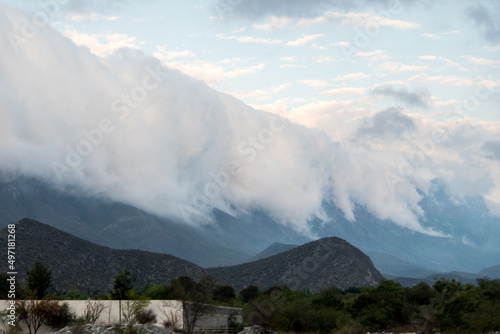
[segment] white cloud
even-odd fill
[[[191,62],[170,61],[165,63],[168,67],[177,69],[186,74],[210,84],[215,84],[227,79],[239,77],[259,71],[265,68],[265,64],[261,63],[245,67],[242,66],[237,68],[227,68],[212,62],[196,60]]]
[[[284,27],[291,22],[291,18],[283,17],[271,16],[266,19],[267,23],[263,24],[255,24],[252,26],[256,29],[270,31],[270,30],[279,29]]]
[[[88,47],[92,53],[100,57],[107,57],[114,53],[117,49],[124,48],[140,49],[140,44],[136,43],[136,38],[123,34],[118,34],[114,33],[108,34],[88,34],[82,33],[72,30],[65,31],[65,35],[73,41],[76,45]]]
[[[500,45],[498,46],[484,46],[483,49],[490,52],[496,52],[500,51]]]
[[[390,59],[390,57],[385,50],[374,50],[376,51],[364,52],[357,52],[354,56],[354,57],[363,58],[367,58],[370,62],[371,63],[378,61],[380,61]]]
[[[120,19],[121,19],[121,17],[115,16],[105,16],[100,14],[94,13],[70,13],[66,14],[66,19],[70,21],[116,21]]]
[[[312,61],[316,63],[334,62],[338,60],[338,59],[327,56],[316,56],[312,58]]]
[[[357,80],[366,79],[370,77],[370,75],[368,75],[362,72],[356,72],[354,73],[350,73],[345,75],[341,75],[337,76],[334,80],[333,78],[332,81],[338,81]]]
[[[339,41],[337,42],[331,43],[330,46],[337,47],[344,46],[348,46],[354,44],[351,42],[343,41]]]
[[[157,46],[157,50],[159,50],[153,55],[156,57],[161,60],[165,62],[171,61],[173,59],[177,58],[194,57],[195,55],[192,51],[186,50],[181,51],[175,50],[167,50],[167,46]]]
[[[189,50],[160,48],[156,54],[170,69],[162,68],[158,60],[138,52],[123,52],[120,57],[106,57],[122,46],[138,49],[138,41],[126,35],[87,35],[69,31],[68,35],[80,45],[87,45],[92,52],[108,58],[97,58],[60,35],[49,26],[39,31],[37,37],[27,43],[20,54],[14,54],[7,38],[0,38],[0,90],[5,93],[0,101],[0,171],[15,171],[52,182],[57,187],[75,187],[161,215],[183,219],[178,205],[193,206],[196,198],[213,179],[213,174],[223,171],[229,162],[237,161],[242,167],[219,192],[208,196],[206,206],[199,208],[201,220],[206,221],[212,208],[242,212],[257,209],[300,231],[308,232],[308,222],[314,215],[321,216],[323,201],[333,201],[349,220],[356,220],[354,206],[360,205],[377,217],[421,233],[439,235],[418,223],[422,213],[420,191],[427,191],[432,180],[441,179],[452,197],[463,198],[470,196],[488,196],[498,198],[499,162],[485,157],[481,150],[485,142],[497,140],[500,126],[495,122],[469,124],[470,120],[438,122],[421,115],[397,115],[415,125],[412,133],[397,130],[391,139],[381,131],[398,124],[388,118],[381,126],[378,107],[362,91],[362,87],[342,87],[327,91],[331,94],[358,94],[348,101],[305,99],[301,96],[273,100],[273,94],[293,88],[290,83],[238,93],[264,102],[262,108],[285,116],[294,123],[273,118],[273,114],[253,109],[229,95],[218,92],[197,79],[212,83],[261,71],[266,65],[258,59],[234,57],[211,62],[193,58]],[[386,172],[400,173],[401,158],[410,159],[411,153],[432,139],[436,130],[444,131],[444,139],[424,152],[425,157],[411,173],[401,176],[397,184],[387,185]],[[484,84],[499,87],[499,80],[430,75],[422,73],[409,80],[441,83],[447,85]],[[66,169],[60,184],[53,162],[67,163],[70,150],[84,151],[91,149],[74,167]],[[0,32],[3,37],[23,24],[23,16],[12,13],[7,20],[0,21]],[[421,70],[428,67],[386,61],[381,67],[392,73]],[[350,85],[349,80],[362,80],[368,77],[357,65],[353,73],[339,76],[332,81]],[[312,55],[295,55],[281,58],[282,66],[304,66]],[[90,143],[89,132],[98,128],[110,120],[113,130]],[[388,52],[378,51],[357,53],[358,59],[388,60]],[[256,148],[250,142],[267,135],[273,125],[283,125],[264,146],[262,140]],[[359,138],[366,127],[371,127],[370,141]],[[308,80],[301,83],[326,88],[325,82]]]
[[[300,37],[297,39],[296,40],[287,42],[286,45],[291,46],[304,46],[310,43],[314,40],[320,38],[324,36],[323,34],[316,34],[312,35],[308,35]]]
[[[427,55],[423,56],[419,56],[419,59],[426,60],[436,60],[437,58],[436,56],[430,55]]]
[[[298,81],[301,83],[314,88],[320,88],[325,87],[329,85],[327,81],[323,80],[315,80],[305,79]]]
[[[466,59],[470,62],[474,64],[481,65],[489,66],[494,65],[500,63],[500,61],[498,60],[482,58],[472,56],[468,55],[464,55],[466,56],[461,56],[461,57]]]
[[[398,62],[394,62],[388,61],[378,66],[378,70],[386,71],[394,73],[406,72],[410,72],[423,71],[429,69],[429,65],[411,65],[405,64]]]
[[[233,35],[217,34],[216,37],[217,39],[226,40],[235,40],[242,43],[251,43],[270,44],[281,44],[282,42],[281,40],[264,38],[252,36],[239,36]]]
[[[420,25],[416,23],[390,19],[386,17],[377,15],[372,13],[356,13],[352,12],[348,13],[327,12],[322,16],[311,18],[303,18],[297,22],[297,26],[308,26],[318,24],[322,24],[330,22],[337,23],[343,25],[361,27],[376,27],[374,26],[382,27],[386,26],[398,29],[416,29],[420,28]]]
[[[420,36],[432,39],[441,39],[446,36],[449,35],[460,33],[461,32],[457,30],[453,30],[453,31],[438,33],[422,33]]]
[[[383,16],[379,16],[372,13],[327,13],[326,15],[329,20],[339,22],[343,25],[348,25],[360,27],[375,26],[386,26],[399,29],[417,29],[421,27],[420,25],[412,22],[408,22],[399,20],[394,20]]]
[[[358,87],[340,87],[342,88],[337,88],[325,91],[322,91],[321,94],[330,96],[349,95],[360,95],[364,94],[365,90],[364,88]]]
[[[422,33],[421,36],[424,37],[432,39],[441,39],[442,37],[441,35],[433,33]]]

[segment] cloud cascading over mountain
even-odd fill
[[[294,123],[294,116],[280,115],[253,109],[231,96],[218,92],[204,83],[161,65],[159,61],[136,50],[122,49],[105,59],[92,55],[87,48],[78,46],[48,25],[36,24],[32,15],[0,3],[0,168],[3,178],[25,175],[40,178],[61,189],[76,189],[133,205],[155,214],[181,219],[190,224],[204,224],[210,221],[210,212],[215,207],[234,214],[260,209],[277,220],[307,234],[310,220],[314,216],[327,220],[322,205],[324,201],[332,202],[341,209],[348,220],[355,221],[354,207],[360,204],[377,217],[425,234],[444,237],[440,231],[421,225],[423,211],[419,205],[423,193],[428,191],[432,180],[439,179],[445,184],[449,196],[458,203],[472,196],[485,197],[492,213],[500,214],[500,163],[499,159],[500,125],[494,122],[472,122],[465,107],[462,114],[454,112],[444,115],[441,121],[430,120],[425,114],[406,114],[402,107],[373,111],[367,115],[348,115],[318,106],[317,118],[310,118],[308,126]],[[428,93],[382,87],[374,90],[376,94],[395,95],[423,106],[427,103]],[[498,82],[486,81],[480,94],[498,94]]]

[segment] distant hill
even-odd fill
[[[282,243],[274,243],[259,253],[249,259],[248,262],[251,262],[270,257],[289,250],[298,247],[299,245],[286,244]]]
[[[217,223],[197,227],[165,217],[159,217],[124,203],[115,202],[97,195],[85,193],[78,189],[59,189],[34,178],[19,177],[8,181],[0,179],[0,228],[28,217],[97,244],[116,249],[139,249],[152,252],[172,254],[204,267],[240,264],[273,242],[296,243],[304,243],[311,240],[290,229],[285,230],[282,225],[275,222],[265,215],[257,212],[245,217],[235,217],[215,209],[212,216]]]
[[[483,277],[488,277],[494,279],[500,278],[500,264],[498,265],[486,268],[477,273]]]
[[[24,281],[26,276],[26,271],[30,270],[38,259],[51,270],[55,289],[78,289],[92,294],[109,290],[112,286],[114,276],[126,268],[137,277],[136,286],[141,287],[153,283],[167,283],[173,278],[185,275],[197,280],[206,273],[204,269],[194,264],[171,255],[135,250],[116,250],[94,244],[44,224],[28,219],[24,219],[16,224],[16,268],[19,280]],[[7,230],[3,228],[0,232],[1,248],[2,254],[7,254]],[[7,261],[2,261],[0,268],[3,273],[7,272]]]
[[[373,252],[366,252],[372,261],[374,265],[382,274],[385,278],[390,279],[397,277],[424,278],[432,275],[437,273],[437,271],[422,267],[400,259],[391,255],[385,253],[377,252],[371,251]]]
[[[20,283],[25,285],[26,271],[31,269],[36,261],[40,261],[51,270],[54,288],[58,290],[78,289],[93,295],[99,292],[105,292],[111,290],[114,277],[125,268],[137,277],[136,286],[140,288],[153,283],[165,283],[180,276],[188,276],[197,281],[204,275],[210,274],[216,277],[220,284],[228,284],[239,290],[251,284],[264,288],[276,285],[286,285],[293,289],[303,289],[313,292],[333,286],[344,288],[352,286],[375,286],[383,278],[365,254],[342,239],[336,238],[326,238],[315,241],[268,258],[237,266],[204,269],[192,263],[168,254],[161,254],[138,250],[118,250],[94,244],[42,223],[29,219],[24,219],[16,223],[16,269]],[[4,228],[0,232],[0,251],[6,254],[8,229]],[[6,260],[0,266],[1,272],[8,272]]]
[[[421,282],[425,282],[432,286],[437,280],[442,278],[449,280],[455,280],[460,282],[463,284],[468,284],[477,285],[477,280],[485,278],[494,279],[500,278],[498,271],[500,269],[500,265],[486,268],[476,273],[459,272],[455,271],[453,272],[435,273],[424,278],[406,277],[392,277],[390,278],[404,286],[412,286]]]
[[[293,289],[307,290],[311,292],[317,292],[323,289],[333,286],[344,289],[354,286],[375,286],[384,278],[373,265],[369,257],[356,248],[340,238],[330,237],[308,243],[271,257],[240,265],[206,269],[209,273],[217,278],[221,283],[231,285],[238,290],[251,285],[255,285],[263,289],[278,285],[286,285]]]

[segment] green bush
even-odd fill
[[[46,326],[47,325],[52,328],[57,329],[61,329],[67,326],[73,322],[74,322],[76,318],[75,314],[69,311],[69,306],[67,303],[63,303],[49,318],[46,322]]]

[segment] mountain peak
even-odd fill
[[[341,289],[345,289],[354,286],[376,286],[383,278],[371,261],[369,257],[343,239],[336,237],[326,237],[289,250],[279,254],[260,260],[236,266],[215,268],[208,269],[209,273],[215,276],[222,282],[233,286],[239,289],[252,285],[262,288],[285,285],[294,290],[300,289],[315,292],[334,286]]]

